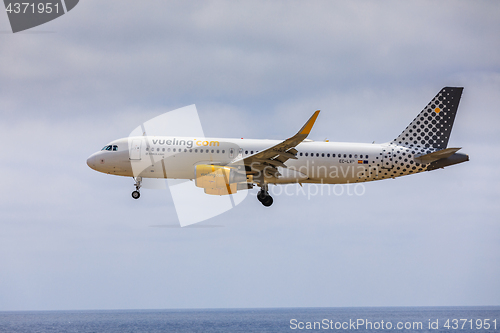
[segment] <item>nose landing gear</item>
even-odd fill
[[[131,194],[134,199],[138,199],[140,197],[140,193],[139,191],[142,184],[142,177],[137,177],[135,178],[136,184],[135,183],[136,190],[131,193],[133,194]]]
[[[268,185],[266,184],[264,185],[263,185],[257,195],[257,199],[266,207],[268,207],[272,205],[273,203],[273,199],[269,194],[268,189]]]

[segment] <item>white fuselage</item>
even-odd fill
[[[90,156],[86,163],[96,171],[122,176],[151,178],[195,179],[195,166],[201,164],[226,165],[235,160],[243,158],[278,144],[279,140],[208,138],[153,136],[144,136],[119,139],[110,143],[107,147],[116,146],[115,150],[102,150]],[[415,154],[431,152],[432,148],[420,149],[396,145],[392,143],[379,144],[320,142],[306,140],[295,147],[298,152],[295,159],[290,159],[285,162],[286,168],[278,167],[281,176],[266,180],[267,183],[277,184],[296,183],[314,183],[337,184],[363,182],[391,178],[426,171],[428,164],[419,164],[414,159]]]

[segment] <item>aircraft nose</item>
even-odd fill
[[[90,168],[95,169],[95,156],[94,154],[90,156],[87,160],[87,164]]]

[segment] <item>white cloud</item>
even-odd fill
[[[3,190],[0,195],[0,310],[39,309],[290,306],[445,305],[498,304],[498,238],[498,151],[499,59],[499,6],[493,2],[333,2],[165,2],[83,1],[68,14],[36,29],[55,33],[0,35],[0,100]],[[177,223],[168,191],[144,191],[139,201],[131,200],[132,179],[96,174],[84,164],[87,157],[115,138],[126,137],[135,126],[163,112],[196,103],[207,136],[283,139],[295,133],[316,109],[323,110],[310,136],[315,140],[381,142],[395,138],[438,91],[448,84],[466,87],[450,143],[471,155],[470,162],[434,172],[367,184],[364,196],[276,196],[272,209],[265,209],[251,196],[235,209],[204,223],[225,227],[196,229],[154,228],[149,226]]]

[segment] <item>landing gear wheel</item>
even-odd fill
[[[136,181],[135,188],[137,189],[131,193],[133,194],[131,194],[134,199],[138,199],[140,197],[140,193],[139,191],[142,184],[142,177],[137,177],[133,179]]]
[[[261,190],[262,191],[259,191],[257,195],[257,199],[261,202],[266,199],[269,195],[265,192]]]
[[[257,199],[266,207],[268,207],[272,205],[273,203],[273,198],[269,195],[268,188],[268,184],[265,184],[261,186],[261,190],[259,191],[257,195]]]
[[[269,195],[267,195],[265,199],[261,201],[264,206],[267,207],[271,206],[273,203],[273,198]]]

